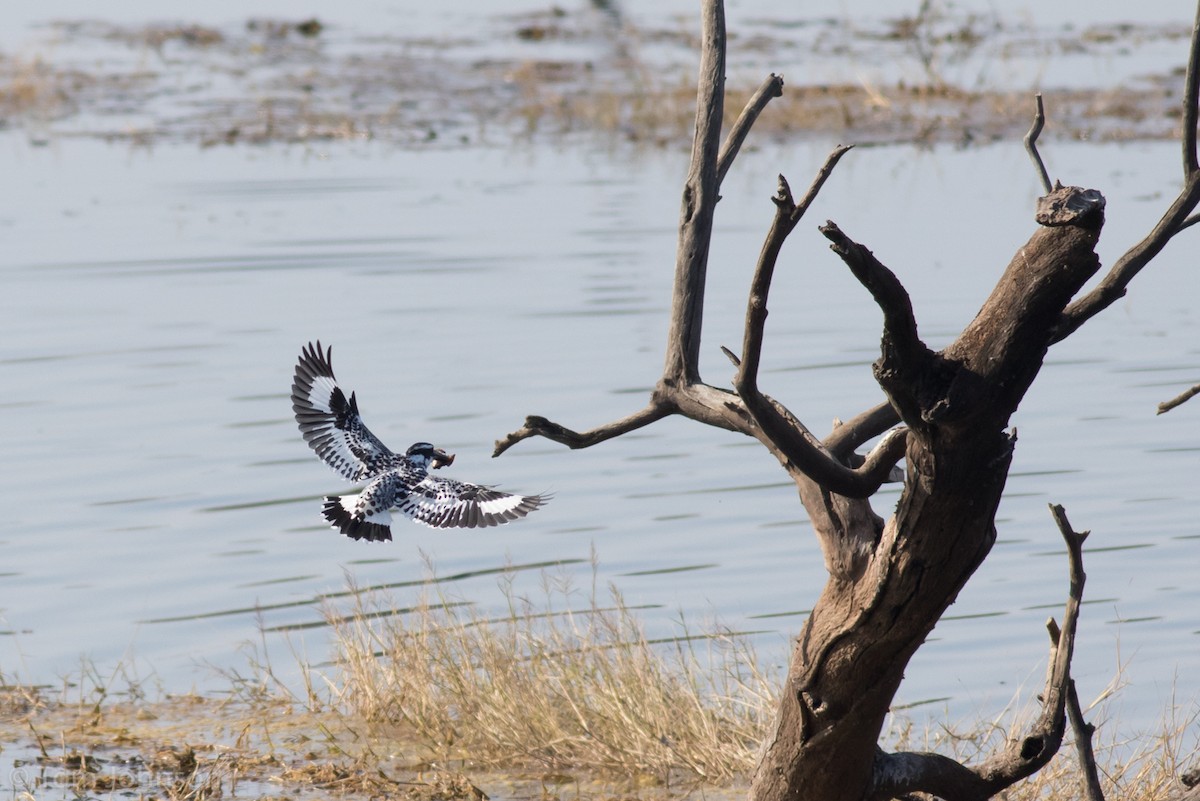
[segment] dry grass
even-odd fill
[[[507,591],[508,614],[492,620],[439,596],[408,616],[388,616],[389,602],[382,596],[363,597],[351,617],[332,617],[341,674],[334,683],[354,714],[405,726],[441,759],[469,757],[476,764],[537,767],[554,770],[580,769],[643,776],[658,783],[690,779],[721,783],[750,769],[772,712],[776,684],[757,668],[752,652],[734,636],[694,636],[685,631],[665,644],[648,641],[636,616],[613,590],[611,605],[600,607],[594,591],[588,599],[564,585],[547,579],[542,603],[535,605]]]
[[[1110,703],[1117,698],[1124,678],[1119,674],[1084,711],[1084,717],[1098,728],[1093,737],[1093,749],[1105,798],[1124,801],[1164,801],[1177,797],[1183,788],[1179,777],[1200,758],[1197,724],[1200,720],[1200,708],[1193,706],[1191,712],[1181,716],[1176,706],[1156,731],[1132,735],[1122,731],[1118,721],[1109,716]],[[993,720],[968,720],[957,724],[943,723],[920,732],[907,717],[896,716],[884,736],[884,745],[892,750],[928,751],[947,755],[971,766],[979,763],[1028,732],[1040,709],[1032,704],[1019,707],[1004,708]],[[1004,792],[1004,801],[1038,801],[1042,799],[1086,798],[1083,774],[1075,748],[1074,735],[1069,726],[1060,750],[1045,768]]]
[[[602,608],[595,597],[549,579],[533,603],[510,595],[508,613],[490,620],[437,596],[416,613],[398,614],[384,596],[363,594],[349,616],[331,616],[340,660],[332,678],[310,669],[302,697],[286,695],[266,664],[253,663],[253,676],[233,680],[231,697],[166,696],[153,701],[132,669],[99,670],[90,664],[58,687],[31,687],[0,674],[0,748],[28,764],[31,784],[12,783],[16,797],[28,799],[120,793],[139,798],[198,799],[284,795],[295,799],[400,797],[417,801],[482,801],[485,792],[518,798],[674,798],[680,785],[702,784],[705,798],[732,798],[769,727],[777,685],[756,668],[753,651],[736,637],[683,634],[669,643],[648,641],[635,613],[616,596]],[[1094,745],[1108,799],[1162,801],[1178,795],[1180,771],[1196,764],[1199,709],[1186,703],[1154,733],[1131,735],[1107,705],[1108,691],[1085,714],[1098,728]],[[1015,703],[996,718],[921,728],[897,716],[882,740],[887,749],[935,751],[975,765],[1025,731],[1038,710]],[[1078,765],[1069,736],[1058,756],[1041,772],[1005,792],[1006,801],[1083,797]],[[333,694],[317,690],[323,681]]]
[[[589,596],[547,579],[537,603],[517,598],[508,589],[509,614],[488,620],[472,607],[436,595],[415,612],[401,615],[384,595],[363,594],[350,615],[328,615],[335,634],[338,670],[332,707],[344,715],[392,725],[437,761],[458,759],[489,768],[529,768],[642,776],[658,785],[690,780],[725,787],[747,776],[772,720],[778,683],[759,669],[752,648],[738,637],[683,634],[667,645],[648,641],[635,614],[613,590],[611,602],[602,608],[594,590]],[[1179,774],[1198,758],[1197,727],[1200,711],[1165,721],[1161,731],[1129,737],[1109,715],[1107,704],[1118,691],[1120,676],[1084,714],[1100,727],[1093,744],[1108,798],[1161,801],[1179,792]],[[899,715],[883,738],[888,749],[934,751],[973,765],[981,763],[1011,739],[1022,737],[1039,710],[1032,698],[1026,706],[1004,709],[996,719],[919,730]],[[1069,731],[1058,756],[1042,771],[1006,792],[1009,801],[1083,796],[1081,772]]]
[[[78,74],[63,70],[41,59],[9,58],[0,56],[0,115],[7,119],[18,117],[46,120],[55,118],[72,109],[73,88],[83,78]]]

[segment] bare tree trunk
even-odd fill
[[[1132,279],[1172,237],[1199,220],[1191,214],[1200,200],[1200,166],[1196,146],[1200,68],[1200,21],[1194,29],[1185,90],[1183,188],[1153,231],[1120,258],[1092,291],[1076,297],[1101,265],[1094,251],[1104,222],[1105,199],[1095,190],[1051,185],[1035,144],[1044,119],[1041,102],[1027,144],[1047,192],[1036,208],[1037,229],[1015,255],[978,314],[951,345],[935,353],[921,341],[909,298],[899,279],[870,252],[829,222],[819,229],[883,312],[881,355],[873,370],[887,401],[863,412],[819,440],[786,406],[759,391],[758,371],[772,275],[781,247],[849,147],[835,147],[799,202],[781,175],[772,219],[750,289],[741,355],[725,351],[736,367],[733,392],[702,383],[698,366],[707,256],[720,184],[758,113],[784,88],[782,79],[772,74],[756,92],[720,147],[725,51],[724,15],[720,0],[705,0],[695,139],[683,195],[672,307],[664,370],[646,408],[612,423],[580,433],[536,415],[496,444],[496,456],[526,437],[542,436],[575,448],[588,447],[675,414],[754,437],[773,453],[796,485],[824,554],[829,578],[795,645],[773,732],[764,747],[749,793],[754,801],[886,799],[923,791],[953,801],[986,799],[1043,767],[1061,746],[1071,688],[1069,669],[1084,578],[1081,549],[1086,534],[1072,531],[1061,508],[1052,509],[1068,548],[1071,582],[1061,630],[1051,621],[1052,656],[1041,716],[1026,735],[975,767],[934,754],[882,752],[878,743],[885,717],[910,659],[996,542],[995,519],[1017,438],[1008,422],[1043,365],[1047,351],[1121,296]],[[867,501],[904,457],[904,488],[894,514],[885,525]],[[869,454],[854,451],[887,432]]]
[[[884,355],[876,365],[876,376],[909,427],[905,489],[861,580],[829,580],[805,625],[793,655],[774,738],[767,745],[750,793],[757,800],[860,798],[868,796],[881,726],[909,660],[995,542],[994,518],[1005,483],[1015,438],[1003,429],[1040,367],[1061,310],[1100,264],[1093,250],[1103,221],[1103,202],[1097,194],[1071,189],[1060,192],[1078,200],[1086,209],[1068,224],[1043,227],[1022,247],[973,323],[942,353],[932,353],[919,341],[899,283],[865,250],[828,225],[824,231],[864,284],[897,289],[872,291],[885,311]]]

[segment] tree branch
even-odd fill
[[[771,100],[782,95],[784,82],[782,77],[772,73],[754,93],[729,132],[723,145],[718,159],[717,174],[717,184],[720,185],[755,121]]]
[[[1052,193],[1053,189],[1047,170],[1037,148],[1036,144],[1045,123],[1045,117],[1043,99],[1041,93],[1035,95],[1036,111],[1033,123],[1024,140],[1025,147],[1038,172],[1041,183],[1046,194]]]
[[[746,408],[765,436],[792,465],[826,491],[851,498],[868,498],[876,492],[882,484],[892,479],[892,469],[906,451],[908,429],[896,429],[883,439],[858,468],[851,468],[834,458],[809,431],[793,424],[766,397],[755,391],[747,391],[742,397]]]
[[[1050,508],[1068,548],[1070,587],[1061,630],[1052,618],[1047,624],[1052,642],[1051,657],[1045,690],[1042,695],[1042,711],[1028,735],[1010,742],[1005,749],[976,768],[971,768],[942,755],[930,753],[878,753],[874,769],[875,776],[870,797],[874,799],[888,799],[915,792],[929,793],[949,801],[984,801],[1044,767],[1061,746],[1066,723],[1066,708],[1071,689],[1070,666],[1085,578],[1082,562],[1082,544],[1090,532],[1073,532],[1061,506],[1051,504]]]
[[[1074,681],[1069,681],[1067,700],[1067,714],[1074,733],[1074,742],[1082,773],[1084,791],[1087,801],[1105,801],[1092,745],[1092,737],[1096,728],[1084,720]]]
[[[843,145],[839,144],[831,152],[813,180],[805,194],[798,203],[796,203],[791,212],[792,225],[795,226],[807,211],[843,155],[853,148],[853,145]]]
[[[872,438],[881,434],[900,422],[900,417],[889,402],[884,402],[855,416],[851,420],[839,423],[821,444],[837,459],[844,460],[856,449]]]
[[[673,408],[661,402],[654,402],[640,411],[621,419],[584,432],[576,432],[540,416],[528,416],[521,428],[496,441],[492,456],[497,457],[517,443],[532,436],[541,436],[574,449],[586,448],[645,426],[673,413]]]
[[[842,258],[853,274],[870,293],[884,314],[885,336],[890,339],[895,349],[893,356],[901,361],[905,366],[918,364],[931,354],[919,337],[909,295],[894,273],[876,259],[871,251],[847,237],[834,222],[829,221],[818,229],[831,243],[831,249]]]
[[[831,220],[818,228],[831,243],[831,249],[840,256],[856,278],[870,293],[883,313],[884,320],[880,359],[874,363],[874,374],[901,419],[910,426],[920,427],[933,422],[944,404],[931,406],[922,393],[929,388],[927,377],[937,372],[946,372],[937,367],[937,357],[920,339],[910,299],[899,279],[866,248],[847,237]]]
[[[671,309],[663,373],[646,409],[589,431],[577,432],[539,416],[528,416],[523,427],[496,441],[493,456],[498,456],[519,441],[537,435],[574,448],[585,448],[649,424],[671,414],[680,413],[680,399],[701,421],[736,429],[737,421],[721,415],[722,407],[700,409],[686,390],[701,386],[698,366],[708,254],[720,182],[757,117],[772,97],[782,92],[782,79],[772,75],[754,95],[729,135],[723,149],[719,147],[723,115],[726,35],[722,0],[705,0],[702,11],[702,52],[698,78],[695,134],[689,170],[683,191]]]
[[[1102,281],[1093,290],[1067,306],[1051,344],[1067,338],[1088,320],[1125,295],[1128,285],[1141,269],[1153,259],[1174,236],[1200,219],[1191,215],[1200,201],[1200,157],[1197,150],[1197,126],[1200,121],[1200,4],[1198,4],[1196,20],[1193,27],[1183,102],[1182,154],[1184,185],[1176,199],[1148,235],[1130,249],[1116,262]]]
[[[1182,161],[1185,179],[1200,170],[1200,156],[1197,149],[1197,130],[1200,114],[1200,4],[1198,4],[1191,40],[1186,76],[1183,102]]]
[[[841,158],[851,147],[839,145],[827,157],[800,203],[794,203],[789,184],[781,174],[778,178],[778,189],[772,200],[776,207],[776,213],[761,251],[752,280],[747,310],[742,354],[736,384],[740,389],[744,385],[756,390],[757,374],[760,362],[769,293],[779,254],[785,241],[809,207]]]
[[[769,294],[774,272],[783,243],[812,203],[840,159],[851,148],[839,145],[827,157],[801,201],[796,204],[786,178],[779,176],[777,193],[772,199],[776,206],[776,213],[761,251],[751,285],[747,307],[742,355],[740,359],[725,350],[737,366],[734,385],[746,408],[764,436],[794,467],[828,491],[854,498],[870,497],[891,476],[892,468],[904,452],[906,432],[896,432],[879,445],[856,470],[836,459],[800,422],[781,412],[780,408],[761,393],[757,381],[760,364]]]
[[[1157,414],[1161,415],[1181,405],[1200,393],[1200,385],[1199,383],[1173,398],[1157,405]]]
[[[1022,740],[1011,743],[1006,752],[990,760],[977,770],[983,777],[1003,789],[1041,769],[1054,755],[1060,747],[1065,728],[1065,710],[1070,682],[1070,667],[1085,579],[1082,561],[1082,545],[1090,532],[1074,532],[1061,505],[1050,505],[1050,509],[1068,549],[1070,587],[1061,630],[1052,619],[1047,622],[1053,645],[1046,686],[1042,698],[1042,712],[1032,731]]]
[[[1054,334],[1051,344],[1062,341],[1089,320],[1125,295],[1130,282],[1166,245],[1174,235],[1181,230],[1181,225],[1200,202],[1200,171],[1189,175],[1181,192],[1164,215],[1147,236],[1131,248],[1119,259],[1096,287],[1067,306]]]
[[[726,31],[723,5],[720,0],[705,0],[702,11],[702,53],[698,79],[696,123],[690,165],[683,192],[671,310],[663,378],[675,386],[699,381],[699,358],[707,264],[714,211],[719,198],[718,160],[724,100]]]

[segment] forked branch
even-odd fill
[[[1070,670],[1079,612],[1086,577],[1082,562],[1082,546],[1090,531],[1077,532],[1072,529],[1062,505],[1050,505],[1050,510],[1068,549],[1070,587],[1061,631],[1052,618],[1047,623],[1052,642],[1052,656],[1042,700],[1042,712],[1030,733],[1018,743],[1012,743],[1006,751],[980,768],[981,774],[993,781],[1002,781],[1004,788],[1042,768],[1059,749],[1065,729],[1065,710],[1070,688]]]
[[[713,218],[720,183],[763,107],[782,92],[782,79],[772,74],[754,95],[727,138],[724,147],[719,147],[723,113],[726,35],[723,6],[720,0],[706,0],[702,13],[702,55],[698,81],[696,127],[690,166],[684,189],[677,252],[673,299],[663,375],[647,407],[626,417],[581,433],[539,416],[529,416],[521,428],[496,441],[493,456],[498,456],[521,440],[537,435],[574,448],[585,448],[642,427],[670,415],[682,413],[678,395],[699,384],[698,363],[707,260]]]
[[[771,283],[783,244],[813,202],[838,162],[851,147],[839,145],[829,154],[801,200],[796,203],[787,180],[780,174],[777,192],[772,199],[776,207],[775,215],[759,257],[751,284],[745,319],[742,358],[731,357],[737,366],[734,385],[748,412],[772,447],[784,456],[791,465],[827,491],[853,498],[867,498],[892,476],[892,469],[905,451],[905,431],[893,432],[879,444],[859,467],[851,468],[843,461],[850,454],[843,452],[836,455],[824,447],[804,426],[784,413],[759,390],[758,381]]]
[[[782,77],[771,73],[750,99],[731,129],[721,149],[717,166],[717,183],[719,187],[752,126],[771,99],[782,96],[784,82]]]
[[[817,195],[839,160],[851,147],[838,145],[827,157],[800,203],[794,201],[788,182],[781,174],[778,178],[778,189],[772,200],[776,207],[775,215],[758,259],[750,290],[743,341],[743,351],[735,384],[741,393],[744,387],[757,391],[757,377],[761,356],[769,294],[777,261],[783,245]]]
[[[779,247],[806,211],[848,146],[838,146],[828,157],[804,197],[795,203],[782,176],[774,226],[760,258],[753,298],[761,293],[761,316],[749,315],[740,376],[748,381],[740,386],[749,389],[738,404],[738,399],[701,381],[698,368],[708,251],[720,185],[755,121],[771,99],[782,94],[783,79],[773,73],[760,85],[721,144],[718,148],[722,120],[726,39],[723,6],[719,0],[705,0],[703,11],[703,46],[698,83],[696,124],[691,161],[684,189],[664,370],[646,408],[619,420],[585,431],[577,431],[540,416],[528,416],[523,426],[495,442],[494,457],[526,438],[540,436],[573,448],[585,448],[629,432],[674,414],[758,437],[793,470],[830,484],[831,490],[866,497],[892,475],[892,467],[903,452],[904,438],[899,434],[888,437],[864,460],[851,454],[854,448],[891,427],[893,416],[878,413],[862,415],[835,436],[836,458],[781,405],[758,392],[756,382],[766,310],[765,301]],[[851,459],[861,462],[855,469],[846,465]]]

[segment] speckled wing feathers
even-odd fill
[[[545,503],[549,497],[538,495],[515,495],[487,487],[434,476],[428,475],[402,498],[398,498],[395,507],[401,513],[422,524],[436,528],[474,528],[495,526],[522,518]]]
[[[427,443],[415,443],[404,456],[395,454],[370,432],[362,421],[353,392],[348,398],[336,382],[331,366],[331,348],[323,350],[319,341],[305,346],[296,365],[291,396],[295,415],[304,439],[320,458],[347,480],[369,482],[359,494],[325,497],[321,515],[340,532],[356,540],[391,541],[392,510],[432,528],[480,528],[501,525],[525,516],[550,500],[548,495],[516,495],[485,486],[429,475],[428,468],[449,465],[453,457]]]
[[[305,346],[296,367],[291,397],[296,418],[304,438],[321,459],[342,476],[351,481],[360,481],[377,475],[397,465],[402,460],[374,436],[362,421],[354,393],[347,399],[334,377],[331,364],[331,348],[323,352],[319,342]]]

